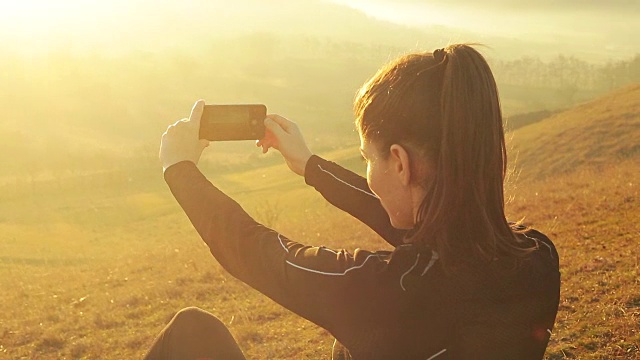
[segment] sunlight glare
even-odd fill
[[[93,42],[107,41],[111,38],[120,36],[123,32],[122,26],[125,22],[129,24],[135,22],[134,15],[136,7],[141,8],[141,2],[121,0],[100,1],[92,0],[16,0],[12,1],[0,0],[0,44],[4,46],[31,52],[53,48],[61,44],[83,45]]]
[[[0,20],[2,32],[10,32],[14,34],[44,35],[47,31],[64,29],[67,30],[83,23],[94,21],[98,18],[110,16],[110,9],[114,9],[113,2],[105,2],[74,0],[61,0],[57,1],[43,0],[15,0],[13,1],[4,1],[0,2]],[[104,4],[111,4],[105,7]]]
[[[414,3],[397,3],[360,0],[332,0],[332,2],[345,5],[357,10],[361,11],[371,17],[400,24],[411,26],[457,26],[455,17],[452,12],[440,7],[423,3],[416,4]]]

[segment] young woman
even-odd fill
[[[502,118],[495,81],[483,56],[468,45],[453,45],[428,53],[417,53],[400,57],[382,68],[360,90],[355,101],[356,124],[361,138],[361,152],[367,163],[367,179],[310,153],[295,123],[274,114],[265,119],[269,134],[257,145],[280,150],[288,166],[335,206],[357,217],[395,247],[395,251],[348,251],[305,246],[255,222],[239,205],[208,182],[195,165],[207,143],[197,138],[203,102],[196,102],[190,118],[172,125],[163,136],[160,153],[168,186],[215,257],[231,274],[292,311],[328,330],[336,339],[333,359],[542,359],[558,309],[560,281],[557,252],[549,239],[539,232],[505,220],[503,186],[507,163]],[[195,308],[180,312],[155,343],[147,358],[208,358],[243,359],[242,353],[222,323],[210,314]]]

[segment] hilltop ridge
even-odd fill
[[[640,84],[634,84],[552,116],[539,122],[519,129],[513,132],[511,137],[510,162],[522,179],[542,179],[553,175],[572,172],[585,167],[597,167],[625,160],[640,158]]]

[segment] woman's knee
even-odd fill
[[[171,327],[180,329],[184,331],[195,330],[199,330],[203,328],[214,328],[221,327],[226,328],[224,324],[216,317],[212,314],[197,307],[187,307],[177,312],[171,322]]]
[[[161,339],[161,346],[155,346],[161,351],[168,354],[174,359],[194,359],[198,358],[219,359],[244,359],[243,354],[232,335],[223,323],[212,314],[196,307],[187,307],[177,312],[163,332]]]

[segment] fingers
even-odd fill
[[[272,120],[288,133],[291,133],[295,128],[296,130],[296,124],[293,122],[287,119],[286,118],[276,114],[268,114],[267,118]]]
[[[267,153],[270,146],[267,142],[267,141],[263,139],[264,140],[258,140],[256,141],[256,145],[257,147],[261,147],[263,149],[261,149],[263,154]]]
[[[256,147],[259,147],[270,146],[270,140],[268,140],[265,136],[265,138],[260,140],[256,140]]]
[[[278,138],[279,138],[286,134],[287,133],[286,129],[281,126],[280,123],[276,122],[274,119],[269,116],[264,120],[264,124],[266,128],[266,129]]]
[[[190,123],[192,127],[200,129],[199,128],[202,115],[204,109],[205,101],[203,100],[198,100],[194,105],[191,111],[191,113],[189,117],[189,123]]]
[[[262,154],[267,153],[270,148],[278,148],[278,140],[275,135],[271,132],[267,131],[264,138],[256,141],[256,146],[258,147],[262,147]]]

